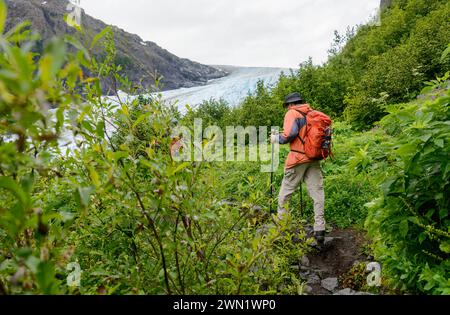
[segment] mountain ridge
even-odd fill
[[[138,35],[129,33],[119,27],[111,25],[114,35],[117,52],[116,63],[122,66],[124,75],[134,84],[146,88],[154,88],[155,77],[161,77],[162,86],[160,86],[160,90],[169,90],[181,88],[187,88],[206,84],[209,80],[223,77],[229,74],[222,70],[187,59],[178,57],[151,41],[145,41]],[[32,24],[32,29],[41,35],[42,43],[48,41],[51,37],[67,34],[75,35],[76,31],[65,23],[64,16],[67,12],[68,0],[5,0],[8,7],[8,15],[5,28],[7,31],[22,21],[29,20]],[[82,28],[88,32],[95,35],[109,25],[87,14],[82,9]],[[104,89],[107,89],[107,83],[103,82]]]

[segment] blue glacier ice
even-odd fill
[[[211,80],[207,85],[188,88],[183,88],[167,91],[161,93],[163,100],[178,106],[179,110],[183,113],[187,104],[192,108],[204,101],[213,98],[217,100],[222,99],[226,101],[231,107],[234,107],[244,100],[249,93],[254,93],[257,86],[257,82],[261,80],[267,85],[274,85],[278,80],[281,73],[289,74],[290,70],[281,68],[246,67],[216,66],[229,73],[229,75],[219,79]]]

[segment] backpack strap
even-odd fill
[[[302,142],[303,145],[305,145],[305,141],[299,136],[301,135],[298,135],[298,139]]]
[[[297,109],[291,109],[299,113],[304,117],[305,117],[306,119],[308,114],[306,114],[303,112]]]
[[[305,119],[306,121],[307,119],[308,114],[301,111],[297,109],[292,109],[294,110],[302,115]],[[300,137],[300,131],[299,129],[299,133],[298,137],[301,142],[302,142],[303,146],[305,145],[305,141]],[[304,152],[296,152],[299,153],[305,154]],[[304,127],[308,126],[307,125],[307,122],[306,125]],[[295,152],[297,151],[292,151]]]

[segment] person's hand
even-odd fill
[[[279,143],[279,135],[277,134],[272,134],[270,138],[270,140],[271,144],[275,144]]]

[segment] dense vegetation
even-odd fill
[[[310,200],[301,214],[298,195],[291,201],[292,216],[278,227],[270,223],[268,212],[273,200],[269,193],[269,175],[261,172],[259,163],[175,162],[170,156],[171,133],[175,118],[189,125],[195,117],[205,118],[205,124],[271,126],[281,125],[285,113],[280,102],[288,92],[299,90],[318,108],[331,113],[342,121],[335,123],[335,162],[324,164],[328,222],[335,226],[365,228],[372,241],[371,249],[383,266],[385,284],[402,292],[450,294],[449,156],[449,52],[449,4],[445,1],[394,1],[394,7],[383,13],[382,26],[363,26],[343,39],[338,39],[327,64],[318,67],[306,62],[297,73],[282,77],[275,87],[267,87],[260,83],[255,94],[247,98],[241,106],[231,110],[223,101],[209,100],[182,117],[177,110],[164,104],[157,96],[125,97],[118,90],[134,94],[134,87],[121,75],[111,31],[107,28],[90,42],[82,44],[69,36],[51,41],[39,56],[32,50],[38,39],[23,24],[3,35],[6,8],[0,0],[0,168],[0,294],[40,293],[47,294],[303,294],[304,285],[290,265],[305,254],[309,248],[304,227],[312,218]],[[100,83],[108,79],[116,88],[117,102],[102,96]],[[75,261],[82,270],[81,286],[68,287],[66,278],[74,280]],[[70,150],[61,145],[63,130],[71,133]],[[274,175],[276,187],[281,183],[283,172],[281,167]],[[101,61],[91,55],[96,48],[105,52]],[[438,75],[423,91],[424,81],[434,79]],[[287,153],[285,147],[280,154],[283,161]],[[363,126],[368,132],[355,131]]]
[[[384,143],[388,153],[385,158],[392,161],[392,170],[382,183],[383,195],[369,205],[370,213],[366,223],[367,230],[374,240],[376,255],[383,261],[385,270],[389,273],[393,284],[403,289],[435,294],[450,294],[450,219],[449,215],[450,203],[450,171],[449,164],[450,148],[449,144],[450,136],[449,120],[450,86],[445,80],[432,94],[419,101],[403,105],[393,106],[388,109],[390,113],[379,123],[392,139]]]

